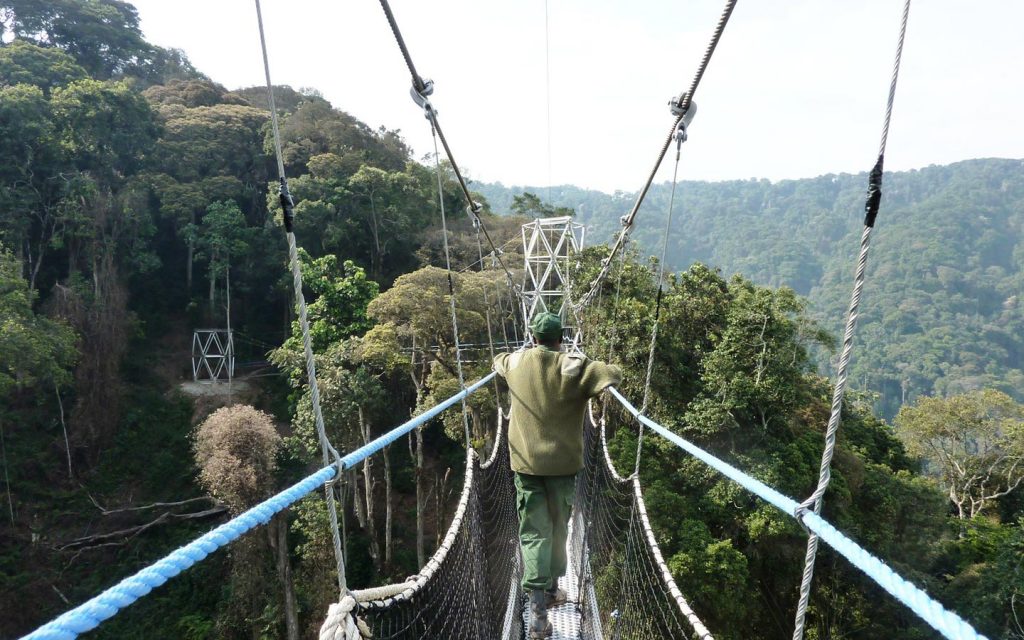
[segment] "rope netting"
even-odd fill
[[[352,592],[361,637],[377,640],[435,638],[490,640],[520,637],[521,597],[519,583],[518,519],[505,429],[508,421],[502,417],[490,458],[483,462],[471,448],[467,457],[465,477],[459,503],[451,524],[439,548],[418,574],[402,583]],[[342,616],[330,615],[321,632],[321,638],[348,638],[336,632],[343,624]]]
[[[632,418],[616,403],[610,403],[604,418],[599,419],[590,412],[585,425],[584,440],[585,464],[578,478],[571,541],[572,558],[580,581],[581,629],[583,638],[616,638],[621,640],[697,638],[711,640],[711,635],[694,613],[676,585],[663,559],[647,516],[638,476],[623,477],[615,469],[607,449],[606,428],[631,424]]]

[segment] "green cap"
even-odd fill
[[[530,324],[530,329],[535,338],[539,341],[546,342],[553,342],[562,338],[562,323],[560,317],[556,314],[548,312],[541,312],[534,316]]]

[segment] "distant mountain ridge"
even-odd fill
[[[1024,399],[1024,159],[977,159],[910,171],[885,173],[881,211],[875,228],[852,372],[855,387],[877,393],[876,409],[890,418],[902,403],[920,395],[954,393],[987,385]],[[853,264],[859,248],[867,175],[831,174],[801,180],[750,180],[719,182],[680,181],[667,261],[673,271],[698,261],[719,268],[726,274],[741,273],[761,284],[790,287],[810,300],[813,315],[836,336],[840,333],[852,286]],[[619,228],[619,218],[631,209],[634,193],[610,194],[568,186],[529,188],[477,183],[472,187],[486,197],[496,213],[508,212],[513,196],[528,190],[558,206],[572,207],[587,228],[587,245],[608,242]],[[633,236],[648,256],[658,254],[671,186],[665,183],[653,186],[639,214]],[[822,355],[822,372],[830,371]]]

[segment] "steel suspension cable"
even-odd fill
[[[295,300],[299,313],[300,328],[303,336],[303,346],[308,383],[318,440],[321,447],[323,465],[331,464],[331,456],[337,464],[340,457],[327,438],[321,406],[314,357],[312,349],[306,304],[304,299],[301,269],[293,228],[294,204],[288,188],[283,159],[280,131],[271,76],[260,0],[254,0],[256,9],[271,118],[275,155],[279,178],[279,194],[289,250],[289,263],[293,281]],[[337,580],[341,597],[347,593],[344,554],[335,501],[334,483],[326,483],[324,487],[336,561]],[[335,479],[340,478],[340,470]]]
[[[676,117],[655,161],[654,165],[631,210],[622,220],[623,227],[614,244],[598,275],[591,284],[589,289],[580,299],[578,303],[581,307],[588,303],[595,294],[601,282],[609,273],[612,260],[616,253],[622,249],[625,239],[650,188],[679,126],[687,116],[694,96],[720,40],[738,0],[727,0],[725,6],[689,88],[670,103]]]
[[[384,11],[394,37],[400,49],[412,78],[412,97],[424,110],[435,132],[436,138],[439,138],[467,203],[467,212],[478,222],[485,237],[506,275],[509,287],[516,298],[521,298],[521,293],[516,286],[512,273],[501,258],[501,253],[493,241],[480,216],[481,205],[473,200],[466,181],[460,170],[437,118],[437,113],[428,100],[433,91],[433,82],[425,79],[418,73],[390,6],[388,0],[380,0],[380,5]]]
[[[460,391],[465,391],[465,384],[463,372],[456,307],[456,297],[451,267],[450,253],[448,240],[442,176],[437,144],[437,134],[432,126],[432,134],[434,138],[435,160],[435,167],[438,189],[438,196],[442,226],[443,244],[446,266],[446,271],[456,359],[456,367]],[[461,403],[466,449],[468,453],[471,449],[471,441],[466,398],[463,396]]]
[[[801,518],[809,511],[819,516],[824,496],[831,479],[831,463],[834,453],[837,433],[840,425],[842,406],[848,379],[848,371],[864,282],[871,234],[880,205],[884,158],[909,14],[911,0],[906,0],[903,9],[895,60],[893,67],[878,157],[876,163],[870,172],[865,208],[866,212],[859,255],[856,267],[854,287],[847,316],[843,345],[837,368],[837,374],[817,486],[811,496],[801,504],[796,515]],[[793,640],[802,640],[804,634],[806,613],[808,606],[819,538],[815,532],[809,532],[805,561],[800,587],[800,595],[796,613]]]

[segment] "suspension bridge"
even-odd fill
[[[569,349],[584,351],[581,314],[605,286],[617,255],[624,255],[637,213],[673,141],[676,145],[676,166],[663,243],[644,392],[639,409],[614,387],[592,404],[584,426],[585,466],[578,476],[568,545],[569,571],[561,584],[570,602],[549,612],[556,639],[715,638],[676,584],[664,560],[647,513],[639,472],[646,429],[799,522],[809,535],[793,634],[794,640],[802,639],[818,546],[822,541],[949,640],[984,640],[984,636],[821,517],[844,396],[871,235],[880,204],[884,158],[910,4],[905,0],[878,157],[869,175],[864,226],[817,487],[801,502],[786,496],[652,420],[646,413],[661,310],[665,255],[674,204],[680,153],[695,110],[693,98],[738,0],[727,1],[690,86],[670,103],[674,122],[651,171],[596,277],[577,297],[570,278],[558,270],[559,261],[571,256],[572,241],[553,250],[545,239],[551,263],[532,262],[528,246],[525,269],[531,276],[526,287],[518,282],[488,232],[430,102],[434,84],[419,75],[387,0],[379,0],[412,77],[412,96],[429,121],[433,135],[452,324],[460,392],[364,446],[341,456],[326,438],[293,227],[293,205],[282,160],[278,122],[259,0],[255,0],[279,177],[280,195],[309,386],[323,465],[318,471],[25,636],[23,640],[70,640],[95,628],[156,588],[321,487],[324,491],[337,564],[338,601],[330,607],[320,633],[321,640],[444,638],[486,640],[524,638],[527,613],[519,583],[521,572],[517,513],[507,440],[508,415],[499,402],[495,442],[485,458],[470,446],[466,399],[495,380],[494,372],[468,385],[464,380],[444,205],[442,193],[439,140],[464,196],[476,230],[480,269],[484,267],[483,239],[490,245],[490,260],[504,271],[513,315],[518,308],[525,341],[529,316],[552,307],[575,325]],[[402,582],[363,590],[348,589],[336,505],[338,483],[343,473],[456,405],[461,404],[467,443],[464,482],[455,514],[440,546],[418,573]],[[607,447],[607,431],[626,425],[638,428],[635,467],[624,475],[617,470]],[[488,345],[492,358],[496,347],[492,336]]]

